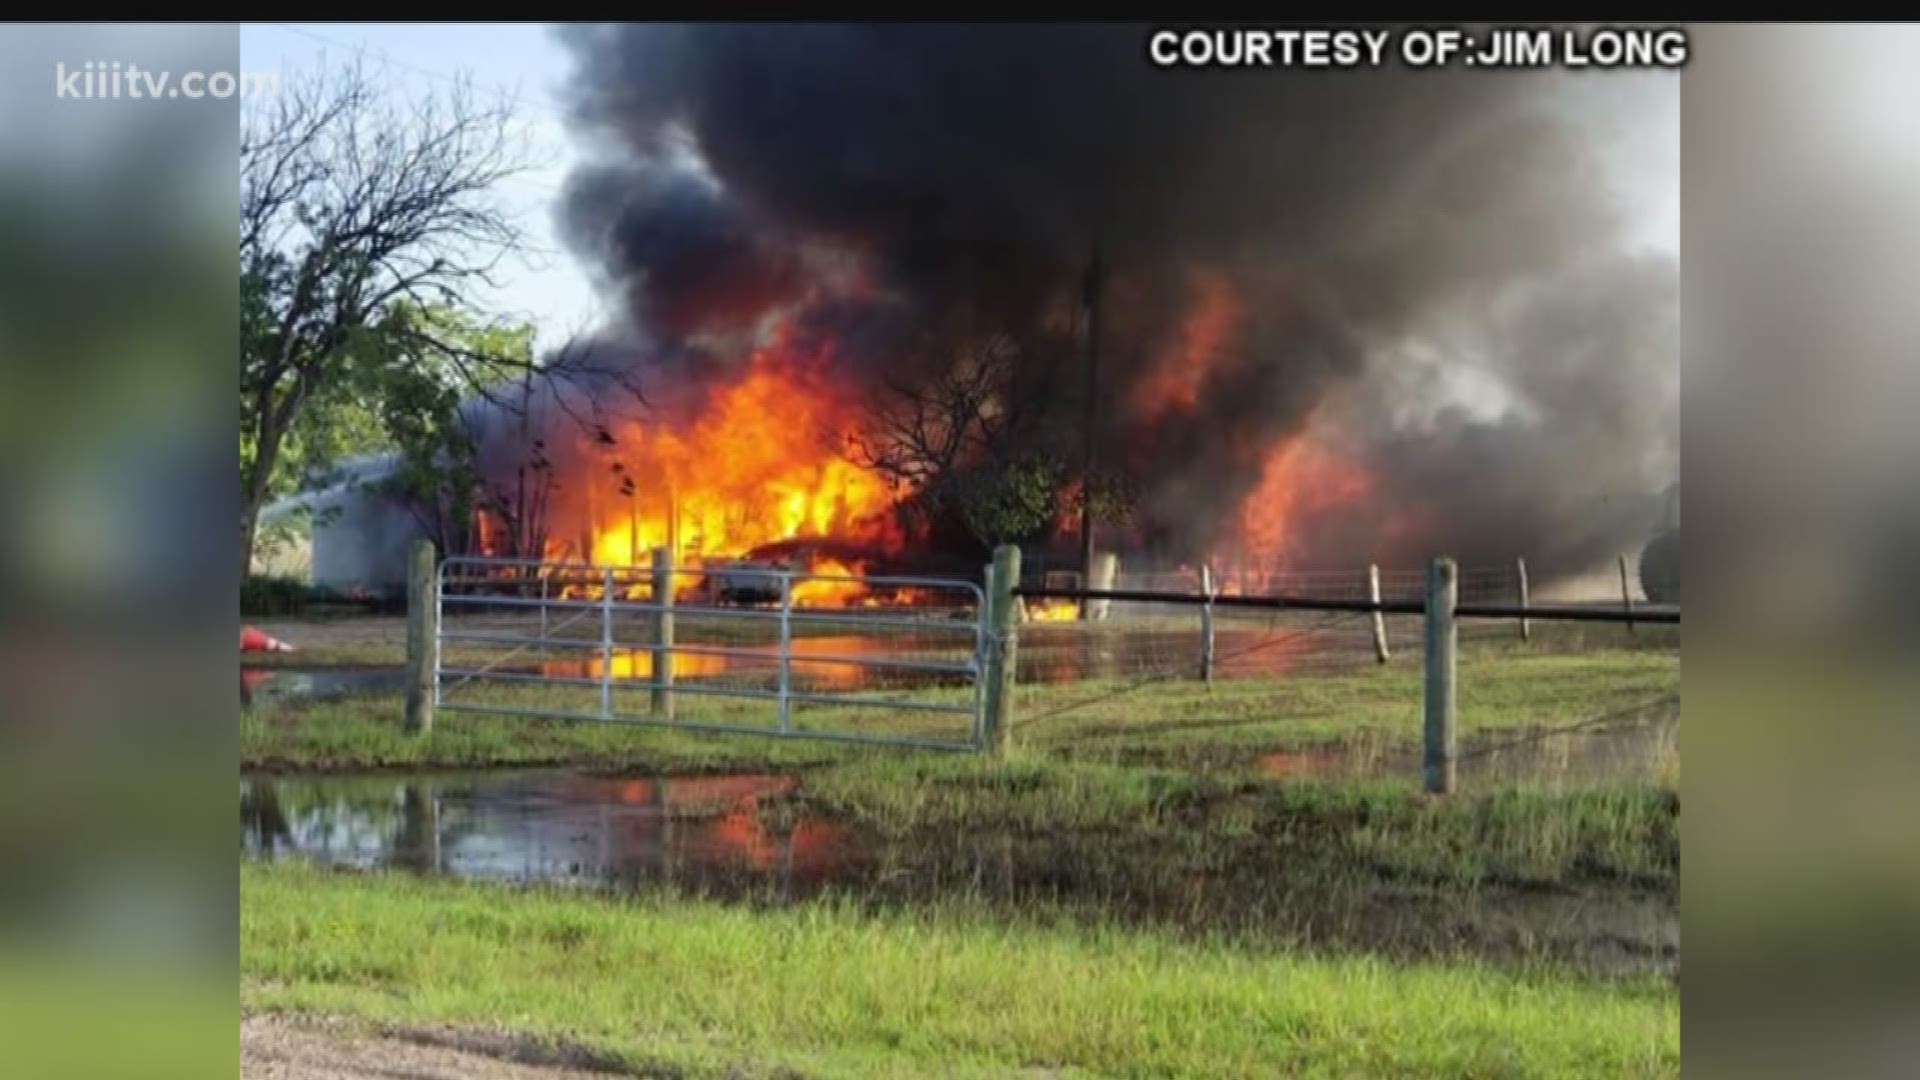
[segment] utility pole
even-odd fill
[[[624,482],[628,493],[629,539],[629,555],[628,566],[639,567],[640,533],[639,489],[631,473],[626,476]]]
[[[672,562],[677,566],[680,562],[680,526],[677,497],[670,474],[663,473],[663,485],[666,497],[667,530],[667,545],[672,557]]]
[[[1099,243],[1096,239],[1083,285],[1084,324],[1086,344],[1086,411],[1084,419],[1084,449],[1082,467],[1080,528],[1082,589],[1091,588],[1093,580],[1094,544],[1093,484],[1096,462],[1099,374],[1099,313],[1104,271]],[[1080,621],[1090,621],[1093,604],[1083,600],[1078,612]]]

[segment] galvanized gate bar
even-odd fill
[[[601,710],[603,717],[612,718],[612,676],[614,652],[612,621],[614,586],[614,571],[609,567],[606,572],[602,595],[602,657],[601,680]]]
[[[779,588],[775,610],[721,604],[685,605],[660,600],[651,569],[456,556],[442,561],[435,599],[471,616],[493,613],[504,623],[466,630],[441,628],[436,642],[505,647],[515,655],[530,649],[597,652],[599,671],[591,677],[507,667],[498,659],[477,667],[444,667],[436,649],[434,687],[441,708],[451,711],[675,727],[690,730],[955,750],[981,748],[985,631],[983,590],[975,583],[957,579],[897,576],[818,575],[792,570],[670,568],[665,574],[714,582],[723,574],[734,581],[757,577]],[[700,698],[772,701],[777,711],[773,727],[631,715],[617,708],[615,692],[666,690],[661,678],[621,678],[615,673],[622,655],[635,657],[644,652],[656,658],[675,654],[775,664],[774,688],[673,680],[671,691]],[[625,640],[616,625],[616,615],[656,616],[668,612],[690,620],[776,620],[778,640],[769,646]],[[795,706],[870,709],[970,717],[964,739],[932,738],[914,734],[804,729],[796,723]],[[950,600],[935,613],[869,607],[806,609],[796,605],[796,586],[800,581],[855,582],[869,591],[920,589]],[[800,682],[810,666],[916,673],[953,681],[926,685],[937,695],[962,690],[962,700],[914,700],[867,691],[839,692]],[[598,713],[446,699],[445,693],[470,683],[494,681],[511,684],[599,688]],[[843,649],[813,654],[799,648],[798,626],[908,635],[912,652],[863,655]],[[598,638],[554,636],[567,625],[548,620],[552,610],[599,614]],[[513,617],[532,619],[538,614],[538,636],[511,632]],[[625,599],[622,590],[644,585],[646,599]],[[565,596],[567,589],[596,588],[599,597]],[[525,594],[537,581],[539,597]]]
[[[854,654],[795,653],[789,659],[796,664],[831,664],[938,673],[966,674],[976,670],[975,661],[940,661],[852,655]],[[651,642],[626,642],[615,638],[615,650],[646,651],[663,651],[675,654],[751,660],[780,660],[778,645],[765,649],[718,646],[674,644],[664,647]],[[539,645],[560,649],[601,650],[603,646],[599,640],[552,638],[545,639],[493,634],[451,632],[442,634],[442,640],[449,642],[506,645]]]
[[[587,722],[607,722],[639,726],[671,728],[723,734],[768,736],[782,734],[769,727],[719,724],[678,719],[662,720],[643,715],[621,714],[609,718],[590,713],[531,710],[470,704],[449,705],[450,710],[469,713],[554,719]],[[877,735],[849,732],[794,730],[785,737],[806,740],[954,751],[975,751],[980,748],[973,742],[961,743],[945,740],[931,740],[911,736]],[[685,688],[676,684],[676,693]]]
[[[850,696],[819,695],[790,690],[786,698],[793,702],[856,708],[881,708],[971,716],[974,711],[973,705],[914,701],[895,698],[865,698]],[[539,683],[549,685],[601,686],[600,678],[558,676],[492,671],[463,671],[451,669],[446,673],[476,678]],[[781,696],[777,690],[761,690],[744,687],[720,687],[676,682],[670,685],[676,694],[684,690],[690,694],[775,701]],[[653,681],[622,681],[621,689],[631,691],[649,691],[658,687]],[[557,716],[574,714],[527,709],[514,711],[526,715]],[[609,716],[594,718],[621,721],[630,719],[629,714],[615,712]],[[767,733],[778,733],[778,728],[763,727],[751,729]],[[467,708],[463,703],[447,706],[452,709]]]
[[[780,659],[779,682],[779,727],[783,735],[792,731],[790,691],[791,675],[792,617],[792,573],[781,574],[780,585],[780,628],[779,651]]]
[[[957,634],[973,632],[973,624],[946,617],[872,614],[873,608],[820,610],[794,609],[789,616],[797,624],[858,626],[907,627],[932,630],[947,629]],[[719,618],[781,620],[780,611],[765,611],[749,608],[706,607],[677,604],[664,606],[643,601],[621,600],[614,604],[619,611],[634,613],[657,613],[663,610],[682,616],[710,616]],[[540,599],[519,597],[457,595],[444,597],[449,602],[491,607],[526,607],[597,611],[603,606],[600,600]],[[1220,597],[1222,603],[1234,598]],[[957,581],[946,584],[972,584]],[[916,578],[924,585],[931,583]]]
[[[441,635],[442,641],[481,644],[516,645],[537,645],[554,648],[573,648],[598,651],[602,646],[599,640],[540,637],[528,637],[482,633],[446,632]]]
[[[443,671],[446,676],[458,677],[464,680],[481,679],[520,682],[531,682],[555,685],[575,685],[593,687],[601,687],[605,681],[600,677],[549,675],[535,672],[504,670],[496,668],[484,669],[471,669],[449,668]]]

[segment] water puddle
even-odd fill
[[[1042,625],[1022,627],[1018,663],[1020,681],[1032,683],[1125,678],[1199,670],[1199,637],[1190,631],[1112,630]],[[860,663],[866,659],[962,663],[971,657],[971,644],[955,645],[952,635],[935,644],[877,635],[848,634],[799,637],[792,641],[791,677],[794,686],[813,691],[926,688],[967,684],[966,675]],[[1223,677],[1272,676],[1298,670],[1305,660],[1371,662],[1370,644],[1286,638],[1285,632],[1221,631],[1216,640],[1217,672]],[[674,654],[675,678],[694,682],[708,680],[769,687],[777,683],[780,661],[777,643],[728,646],[750,655]],[[544,661],[528,670],[552,677],[599,678],[607,663],[601,656]],[[611,658],[614,679],[650,681],[654,664],[650,650],[621,648]]]
[[[864,664],[860,660],[885,659],[964,663],[971,654],[970,648],[941,650],[905,649],[884,639],[861,635],[796,637],[791,643],[790,685],[807,692],[918,688],[967,684],[968,678],[960,673],[922,672]],[[671,656],[674,679],[691,682],[726,680],[731,685],[777,686],[780,669],[779,645],[772,643],[759,645],[731,645],[733,656],[681,651]],[[611,668],[614,680],[651,681],[653,674],[653,658],[650,649],[615,649]],[[600,678],[607,666],[605,658],[595,655],[588,658],[546,661],[527,669],[549,677]]]
[[[300,669],[277,667],[242,667],[240,672],[242,705],[258,702],[299,699],[323,699],[360,694],[396,694],[405,690],[405,670],[398,666]]]
[[[800,784],[794,776],[762,774],[622,778],[544,771],[512,774],[357,777],[257,777],[240,781],[242,854],[264,860],[294,858],[343,867],[393,869],[515,884],[547,883],[624,893],[663,888],[723,898],[792,901],[835,891],[878,903],[915,904],[970,898],[1025,912],[1049,906],[1104,919],[1209,930],[1241,931],[1308,947],[1359,948],[1411,956],[1464,949],[1492,957],[1555,958],[1609,971],[1671,971],[1678,963],[1678,907],[1671,897],[1615,895],[1599,897],[1502,892],[1471,894],[1384,882],[1364,867],[1308,866],[1282,843],[1219,852],[1187,851],[1156,836],[1051,837],[982,832],[883,838],[783,800]]]
[[[755,774],[635,779],[601,778],[562,771],[522,774],[392,778],[257,778],[241,782],[243,853],[256,858],[298,857],[328,865],[409,869],[464,878],[504,881],[574,883],[628,889],[668,883],[698,889],[769,883],[800,890],[823,882],[839,865],[848,843],[845,829],[818,819],[776,829],[762,822],[760,801],[792,792],[798,781],[789,776]]]

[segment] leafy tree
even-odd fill
[[[998,468],[972,468],[953,478],[950,502],[973,535],[988,547],[1042,535],[1052,528],[1063,508],[1064,470],[1056,458],[1033,456],[1012,461]]]
[[[395,445],[365,387],[353,379],[339,378],[316,385],[280,441],[271,469],[266,472],[266,502],[302,491],[326,486],[339,480],[341,463],[391,449]],[[257,522],[250,550],[259,557],[278,545],[308,534],[318,519],[310,512],[305,511]],[[254,475],[258,465],[259,440],[244,415],[238,454],[243,478]]]
[[[431,308],[473,308],[466,296],[519,240],[520,232],[487,195],[495,184],[519,170],[506,110],[478,104],[464,87],[396,109],[383,102],[358,67],[317,72],[287,82],[279,94],[251,103],[243,122],[240,165],[242,571],[251,552],[262,506],[342,451],[368,441],[376,419],[394,435],[401,401],[428,411],[398,427],[404,437],[442,423],[453,399],[448,374],[483,394],[504,369],[531,370],[531,357],[490,353],[491,342],[446,340],[444,323],[420,314]]]
[[[534,370],[534,327],[530,324],[497,324],[446,306],[424,308],[398,303],[368,336],[370,350],[408,355],[384,356],[365,364],[359,374],[376,409],[381,429],[399,454],[398,466],[386,483],[387,490],[402,497],[421,519],[425,532],[443,552],[474,551],[475,514],[483,504],[498,513],[511,507],[490,505],[505,498],[484,485],[478,457],[480,434],[474,412],[493,400],[507,401],[524,415],[524,400],[514,401],[515,372],[522,399],[529,388]],[[498,360],[486,369],[471,375],[461,369],[460,355],[484,356]]]

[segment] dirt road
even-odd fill
[[[243,1018],[241,1026],[241,1075],[244,1080],[551,1080],[605,1080],[616,1075],[567,1062],[568,1053],[511,1037],[437,1030],[391,1034],[352,1024],[322,1019],[256,1015]]]

